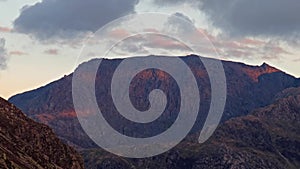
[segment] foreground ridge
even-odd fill
[[[55,169],[59,168],[64,169],[66,168],[71,169],[79,169],[83,168],[83,162],[79,154],[72,148],[64,144],[57,138],[52,130],[46,125],[35,122],[27,117],[18,109],[0,97],[0,168],[7,168],[11,169],[15,168],[30,169],[36,168]]]

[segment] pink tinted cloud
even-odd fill
[[[217,39],[217,37],[213,35],[206,30],[201,28],[197,28],[199,29],[194,33],[196,33],[195,37],[200,36],[200,37],[204,35],[205,36],[210,40],[212,41],[216,41]],[[203,35],[198,35],[200,33]]]
[[[49,50],[45,50],[44,53],[51,55],[58,55],[59,52],[58,49],[47,49]]]
[[[117,29],[113,30],[109,33],[110,37],[114,38],[118,38],[116,39],[120,38],[124,38],[130,35],[129,32],[123,29]]]
[[[273,50],[271,51],[275,53],[286,54],[291,54],[291,53],[279,46],[273,46],[271,50]]]
[[[0,25],[0,32],[7,32],[5,33],[10,32],[13,30],[11,28],[5,27],[1,27]]]
[[[13,56],[12,55],[20,56],[24,55],[28,55],[28,53],[21,51],[15,50],[17,51],[11,51],[10,50],[9,55]]]
[[[154,48],[157,47],[155,48],[172,49],[185,50],[188,48],[185,45],[175,40],[164,37],[158,36],[151,36],[147,39],[149,40],[147,44],[150,47]]]
[[[260,40],[260,39],[248,37],[237,39],[227,38],[219,35],[215,35],[208,30],[199,28],[194,32],[186,32],[185,36],[192,41],[196,39],[197,41],[200,38],[207,37],[216,48],[205,45],[200,44],[196,47],[201,51],[204,56],[214,55],[216,50],[221,57],[228,59],[234,58],[249,59],[261,59],[266,60],[275,59],[279,59],[285,54],[291,54],[278,43]],[[148,29],[144,32],[150,32],[150,35],[139,35],[132,37],[123,45],[125,46],[136,45],[136,48],[130,48],[131,50],[135,49],[139,49],[143,46],[155,49],[156,48],[167,50],[176,50],[184,52],[188,51],[188,47],[181,43],[173,39],[159,35],[154,34],[160,32],[155,29]],[[128,32],[124,30],[115,30],[110,33],[115,37],[121,37],[128,36]],[[129,49],[128,48],[123,49]]]
[[[144,33],[145,32],[158,33],[161,32],[156,29],[152,28],[147,28],[149,29],[144,29]]]
[[[228,39],[217,36],[212,35],[209,31],[201,28],[197,30],[208,37],[215,46],[220,55],[221,55],[227,58],[243,58],[247,59],[255,57],[255,58],[266,59],[279,59],[282,55],[287,54],[291,54],[290,52],[284,49],[281,45],[277,43],[267,42],[257,39],[250,38],[234,39]]]
[[[245,38],[239,41],[239,42],[246,45],[253,45],[254,46],[267,44],[263,41],[254,39]]]

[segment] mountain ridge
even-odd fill
[[[9,101],[15,104],[20,108],[31,118],[39,122],[49,125],[61,139],[65,142],[81,151],[85,159],[85,165],[90,166],[96,164],[98,160],[93,154],[98,154],[100,149],[101,154],[108,157],[112,157],[113,161],[108,159],[106,167],[111,166],[119,166],[119,168],[127,165],[120,163],[119,157],[116,158],[101,150],[86,134],[79,123],[74,110],[72,98],[72,74],[71,74],[40,88],[11,97]],[[128,125],[128,123],[118,116],[118,113],[114,106],[110,93],[110,85],[113,74],[116,68],[122,61],[122,59],[117,59],[109,60],[103,59],[95,80],[97,87],[95,93],[98,103],[105,118],[109,119],[114,129],[125,135],[136,137],[147,135],[152,135],[163,131],[173,122],[174,116],[178,110],[179,106],[178,101],[178,87],[170,75],[162,71],[153,69],[145,70],[139,73],[133,80],[129,88],[131,101],[134,106],[141,110],[146,110],[149,105],[147,99],[149,92],[154,89],[159,89],[165,92],[165,94],[171,98],[169,108],[164,111],[165,119],[158,121],[150,129],[145,126]],[[263,64],[260,66],[249,66],[243,63],[239,63],[222,61],[227,80],[227,99],[221,123],[222,124],[233,118],[244,116],[259,108],[265,107],[275,101],[277,94],[288,88],[300,86],[300,80],[279,70],[267,64]],[[197,81],[201,99],[200,108],[196,122],[188,137],[183,141],[183,145],[190,144],[194,144],[188,142],[192,136],[199,133],[205,121],[209,108],[211,97],[211,91],[210,80],[204,66],[198,56],[193,55],[181,58],[190,68]],[[179,160],[187,167],[194,164],[190,158],[185,161]],[[184,150],[184,154],[199,148],[195,147],[189,147],[192,149]],[[170,158],[176,159],[179,153],[170,154]],[[90,80],[90,72],[86,72],[85,80]],[[93,62],[93,60],[82,64],[79,66],[87,66]],[[146,160],[141,163],[148,163]],[[177,150],[181,150],[178,144],[179,149],[175,148]],[[175,153],[172,151],[166,153]],[[125,164],[129,163],[125,160]],[[171,160],[173,163],[177,163]]]
[[[300,84],[300,80],[293,77],[282,72],[277,69],[265,64],[261,66],[249,66],[243,63],[238,63],[223,61],[223,64],[227,79],[228,91],[227,101],[224,114],[222,120],[225,121],[230,118],[247,114],[254,109],[269,104],[275,95],[283,89],[291,87],[295,87]],[[96,146],[86,135],[79,124],[73,107],[71,86],[72,82],[72,74],[71,74],[40,88],[11,97],[9,101],[13,103],[23,110],[27,115],[33,119],[51,126],[59,137],[72,142],[80,147],[94,147]],[[201,108],[200,113],[205,114],[209,108],[210,96],[210,85],[209,78],[204,66],[198,56],[191,55],[182,58],[191,69],[198,82],[201,95]],[[100,89],[96,95],[100,97],[98,100],[105,99],[103,93],[107,93],[109,88],[109,81],[115,68],[123,59],[104,60],[104,58],[101,78],[96,80]],[[146,78],[142,84],[146,84],[150,87],[155,88],[157,83],[162,83],[169,87],[171,82],[159,78],[159,71],[154,71],[154,74],[148,75],[142,78]],[[249,71],[243,71],[244,69],[261,73],[256,81],[253,77],[249,75]],[[136,86],[131,91],[139,91],[140,94],[146,92],[144,88]],[[203,123],[204,118],[198,120],[197,127],[193,130],[197,132]],[[122,122],[112,116],[108,115],[109,119],[115,119],[117,124]],[[156,77],[153,83],[149,83],[150,77]],[[113,103],[107,103],[104,108],[113,106]],[[285,79],[280,83],[273,84],[279,79]],[[91,63],[92,61],[91,60],[80,65]],[[174,101],[173,107],[178,107]],[[121,131],[123,126],[117,126]],[[174,87],[168,90],[177,90]],[[132,100],[140,99],[138,97]],[[137,133],[128,133],[132,135]],[[249,101],[254,99],[255,102]],[[144,76],[147,72],[143,72]],[[271,91],[265,91],[271,89]],[[165,87],[161,86],[166,90]]]
[[[240,64],[246,66],[248,66],[254,68],[260,68],[269,69],[267,68],[273,69],[277,71],[281,71],[284,72],[284,71],[277,68],[266,62],[263,62],[263,63],[259,65],[260,64],[247,64],[242,62],[238,62],[226,60],[221,60],[219,61]],[[63,79],[73,74],[74,73],[69,73],[71,74],[66,74],[60,77],[55,79],[52,81],[45,84],[41,85],[38,87],[30,89],[29,90],[17,93],[7,98],[9,99],[6,100],[9,100],[16,96],[25,94],[31,91],[37,90],[47,86],[55,82]],[[98,58],[101,59],[115,60],[124,59],[128,59],[126,58]],[[191,55],[183,56],[179,56],[180,58],[184,57],[195,56],[197,55],[192,54]],[[93,58],[92,60],[86,61],[78,65],[79,66],[86,63],[91,61],[94,60]],[[142,57],[144,56],[135,56],[133,57],[129,57],[132,58]],[[154,56],[157,56],[155,55],[151,55],[147,56],[144,57]],[[172,58],[172,56],[165,56],[163,57],[168,57]],[[291,75],[292,76],[296,78],[298,77]],[[200,57],[205,58],[205,57],[200,56]],[[217,60],[219,59],[214,59]]]

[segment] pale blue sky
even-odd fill
[[[60,20],[49,20],[49,29],[37,29],[39,25],[35,26],[31,23],[28,25],[26,22],[40,22],[37,16],[30,16],[23,14],[19,17],[22,8],[26,5],[34,5],[39,0],[0,0],[0,38],[5,41],[5,46],[0,46],[4,50],[0,53],[0,57],[5,57],[6,68],[0,71],[0,96],[6,98],[18,93],[44,85],[65,75],[70,73],[74,70],[77,58],[80,53],[84,40],[97,26],[102,25],[111,18],[92,16],[91,21],[100,21],[96,24],[88,22],[89,27],[59,27]],[[114,7],[118,4],[107,4],[110,10],[110,8],[127,12],[162,12],[168,14],[180,13],[189,18],[195,25],[200,30],[204,31],[212,40],[214,44],[221,52],[224,56],[223,58],[228,60],[244,62],[250,64],[259,65],[264,61],[287,72],[298,77],[300,76],[300,53],[299,42],[295,42],[291,35],[283,33],[285,29],[293,31],[293,28],[298,26],[298,23],[292,24],[293,19],[298,20],[292,17],[292,16],[298,14],[291,10],[291,15],[286,15],[284,24],[291,24],[291,27],[278,27],[278,30],[274,29],[270,29],[270,34],[258,28],[254,27],[252,29],[241,31],[241,24],[245,24],[249,27],[248,23],[238,20],[243,18],[235,17],[236,22],[229,17],[232,13],[219,11],[221,16],[215,16],[214,13],[218,6],[213,6],[203,0],[203,4],[195,4],[195,0],[177,1],[141,0],[137,5],[133,4]],[[31,15],[49,12],[46,16],[53,16],[57,13],[58,17],[68,16],[67,14],[61,13],[60,8],[69,8],[83,2],[89,2],[94,0],[82,1],[77,0],[72,4],[54,9],[53,7],[61,5],[60,3],[56,3],[48,4],[43,2],[43,11],[40,11],[38,7],[28,8]],[[59,28],[63,28],[66,32],[61,31],[60,38],[52,37],[53,32],[49,32],[53,23],[53,29]],[[238,7],[243,8],[243,4],[233,4],[227,10],[232,9],[233,13],[240,12],[233,7]],[[264,24],[254,22],[252,24],[269,25],[273,26],[278,23],[266,20]],[[76,16],[81,17],[80,13],[84,13],[89,11],[88,3]],[[45,33],[46,39],[40,36],[40,32]],[[100,0],[101,6],[106,5],[105,1]],[[18,17],[20,18],[15,26],[13,23]],[[72,18],[70,18],[70,23],[75,25],[79,22],[71,22]],[[271,15],[273,9],[266,9]],[[219,18],[228,20],[224,23]],[[296,38],[300,33],[295,31]],[[125,0],[129,3],[133,2],[130,0]],[[0,58],[0,62],[4,62],[4,60]],[[14,27],[19,25],[18,30]],[[205,7],[202,11],[201,5]],[[117,12],[112,11],[117,16]],[[77,37],[72,37],[75,33]],[[274,5],[274,10],[276,9],[276,5]],[[258,12],[263,9],[257,9]],[[30,17],[35,19],[32,21]],[[206,8],[211,10],[206,11]],[[77,36],[79,34],[83,36]]]

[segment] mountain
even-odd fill
[[[272,104],[266,107],[258,109],[246,116],[233,119],[225,122],[215,133],[207,145],[202,147],[202,152],[207,152],[201,154],[202,160],[198,161],[199,166],[210,166],[209,168],[223,165],[234,168],[236,167],[253,168],[289,168],[293,169],[300,168],[300,96],[300,88],[292,88],[299,94],[291,93],[289,89],[282,91],[286,94],[284,97],[280,97]],[[216,162],[215,158],[219,157],[220,161]],[[214,165],[205,165],[210,163]]]
[[[9,101],[18,107],[31,118],[39,122],[49,125],[61,139],[69,144],[79,148],[97,148],[93,141],[92,142],[82,129],[77,118],[73,107],[72,96],[72,74],[62,78],[43,87],[11,97]],[[97,74],[96,83],[96,94],[98,103],[104,111],[104,116],[115,124],[114,128],[121,132],[132,136],[136,136],[142,133],[148,135],[158,133],[166,129],[174,119],[173,114],[179,109],[179,105],[176,99],[178,95],[178,87],[171,76],[166,73],[157,69],[151,69],[145,70],[138,74],[130,88],[131,100],[137,108],[142,110],[148,108],[147,96],[151,90],[157,88],[162,89],[170,98],[174,98],[170,102],[166,111],[167,116],[165,120],[159,121],[150,130],[142,127],[140,128],[134,126],[128,129],[126,121],[118,116],[118,113],[114,106],[110,93],[110,85],[113,73],[117,66],[121,63],[122,59],[105,60],[104,59]],[[271,103],[278,92],[291,87],[296,87],[300,85],[300,80],[293,77],[265,63],[260,66],[249,66],[242,63],[238,63],[222,61],[226,75],[227,81],[227,101],[222,120],[225,121],[231,118],[246,115],[257,108],[265,106]],[[199,87],[201,102],[199,113],[200,114],[192,131],[197,133],[201,128],[206,118],[210,103],[211,95],[211,90],[210,81],[206,70],[198,56],[192,55],[181,58],[191,69],[197,81]],[[87,66],[93,63],[93,60],[78,66],[80,67]],[[87,72],[85,77],[88,81],[91,73]]]
[[[15,169],[19,168],[26,169],[67,169],[79,169],[83,168],[83,161],[80,155],[72,148],[61,142],[61,141],[48,126],[35,122],[27,117],[18,109],[15,106],[1,98],[0,99],[0,164],[0,168],[6,169]]]
[[[187,141],[182,142],[175,148],[161,155],[155,157],[144,159],[131,159],[121,158],[108,153],[100,149],[88,150],[83,151],[83,154],[87,168],[95,168],[99,169],[110,168],[127,168],[138,169],[147,168],[170,169],[179,169],[183,168],[188,169],[208,168],[213,169],[228,169],[241,168],[250,169],[254,168],[261,169],[300,169],[300,88],[292,88],[283,91],[284,95],[280,94],[274,103],[262,108],[256,110],[245,116],[230,119],[218,127],[213,136],[205,143],[201,145],[193,142]],[[198,139],[191,135],[191,140]]]

